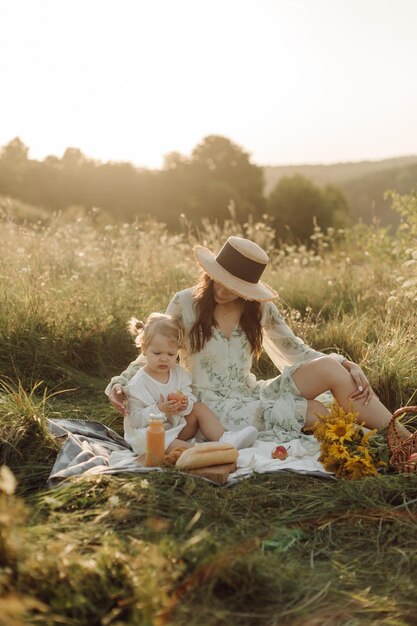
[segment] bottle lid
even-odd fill
[[[151,421],[164,421],[165,419],[165,415],[161,413],[157,413],[153,414],[150,414],[149,419]]]

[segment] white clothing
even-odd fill
[[[236,430],[249,424],[264,432],[259,435],[264,439],[273,439],[283,442],[299,437],[305,422],[307,400],[302,397],[292,378],[292,374],[300,365],[326,355],[309,347],[291,331],[277,307],[271,302],[261,303],[262,311],[263,347],[274,364],[282,374],[269,380],[257,380],[252,371],[252,359],[250,343],[238,324],[227,339],[217,327],[212,328],[212,336],[198,353],[191,353],[188,336],[196,318],[193,302],[194,287],[175,293],[166,312],[179,318],[185,327],[187,343],[184,350],[180,351],[180,363],[192,374],[193,390],[197,398],[206,404],[218,416],[223,427],[227,430]],[[113,384],[118,383],[125,384],[141,365],[136,360],[119,376],[112,379],[105,392],[109,393]],[[341,355],[331,354],[340,363],[346,359]]]
[[[169,378],[167,383],[162,383],[153,378],[142,369],[138,370],[129,382],[124,388],[127,399],[127,406],[128,412],[124,420],[124,436],[137,454],[144,453],[146,446],[146,429],[152,414],[161,415],[157,405],[161,394],[166,401],[168,394],[178,390],[187,397],[188,401],[187,407],[176,416],[165,417],[164,426],[166,432],[165,439],[165,448],[175,439],[186,423],[184,417],[192,411],[194,404],[197,400],[191,389],[191,376],[181,365],[175,365],[169,372]]]
[[[199,400],[207,404],[218,417],[226,430],[235,430],[246,425],[253,425],[260,431],[266,431],[260,438],[287,441],[299,436],[305,421],[307,402],[301,395],[292,378],[292,374],[300,365],[326,355],[309,347],[291,331],[277,307],[271,302],[263,302],[262,309],[263,348],[282,374],[270,380],[257,380],[251,370],[253,361],[249,342],[246,335],[237,325],[228,339],[216,326],[212,330],[212,335],[199,353],[191,353],[189,342],[180,354],[180,359],[185,368],[192,373],[193,389]],[[176,293],[167,308],[167,313],[179,318],[183,323],[187,335],[196,319],[193,303],[193,288]],[[341,355],[331,354],[341,362],[346,359]]]

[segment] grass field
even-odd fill
[[[273,247],[273,234],[267,222],[240,227],[231,221],[221,228],[207,222],[197,234],[184,218],[181,235],[166,235],[163,225],[155,223],[98,227],[96,214],[68,223],[61,215],[46,223],[15,223],[5,216],[0,224],[1,319],[0,324],[0,462],[12,469],[19,483],[15,494],[7,473],[0,475],[0,626],[40,625],[155,626],[256,626],[352,626],[370,624],[397,626],[415,624],[415,581],[417,574],[417,476],[386,472],[376,478],[330,481],[284,473],[255,476],[231,488],[220,488],[174,470],[145,476],[123,475],[78,479],[49,491],[44,485],[59,448],[46,429],[47,416],[101,420],[121,433],[121,420],[107,403],[103,390],[109,377],[120,372],[136,353],[125,328],[130,315],[142,317],[155,310],[164,310],[171,294],[194,283],[197,275],[191,248],[197,239],[214,249],[230,234],[244,234],[269,249],[273,261],[264,279],[280,293],[280,305],[294,331],[316,349],[337,350],[363,365],[376,391],[391,410],[417,401],[417,199],[412,196],[393,198],[403,221],[396,238],[383,230],[359,225],[348,232],[314,232],[311,249],[299,246]],[[255,369],[260,377],[275,374],[264,355]]]

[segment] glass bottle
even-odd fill
[[[146,433],[146,446],[145,467],[153,467],[162,465],[164,459],[165,449],[165,432],[163,424],[164,422],[164,415],[151,415],[150,418]]]

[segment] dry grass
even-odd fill
[[[229,234],[246,234],[268,248],[273,240],[268,224],[238,226],[231,220],[223,229],[206,223],[198,235],[184,222],[182,235],[168,236],[160,224],[125,225],[97,230],[88,218],[68,224],[59,217],[47,225],[18,226],[7,220],[0,224],[1,274],[0,366],[3,383],[0,399],[0,461],[9,464],[19,477],[18,496],[0,494],[0,626],[40,625],[99,626],[230,626],[354,626],[371,624],[401,626],[414,623],[417,564],[417,477],[391,474],[355,481],[325,481],[287,473],[255,476],[227,490],[173,471],[140,477],[132,475],[81,478],[52,491],[44,491],[45,480],[58,451],[45,423],[49,416],[99,419],[120,431],[121,424],[102,395],[106,379],[121,370],[135,353],[124,327],[130,315],[145,316],[153,310],[164,310],[171,293],[192,284],[197,275],[191,250],[197,236],[214,249]],[[294,246],[272,251],[274,260],[264,279],[281,293],[281,305],[295,331],[316,348],[337,348],[352,359],[363,361],[375,389],[391,408],[416,401],[417,317],[412,288],[403,284],[416,271],[410,246],[416,228],[413,219],[396,241],[380,230],[360,227],[346,234],[315,233],[313,250]],[[274,375],[271,366],[263,357],[256,369],[261,376]],[[404,219],[415,209],[407,198]]]

